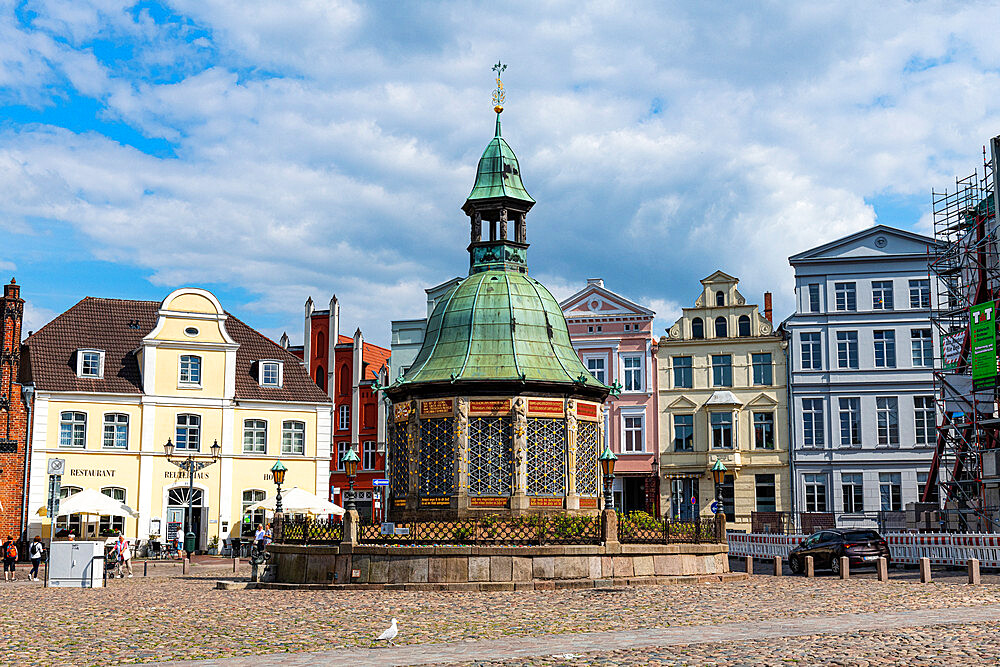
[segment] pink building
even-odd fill
[[[604,423],[607,441],[618,458],[614,485],[615,507],[627,512],[642,510],[657,516],[660,512],[657,463],[658,437],[656,349],[652,333],[652,323],[655,313],[605,288],[602,279],[588,279],[587,287],[560,303],[566,317],[572,342],[582,361],[597,379],[609,385],[620,383],[622,392],[618,398],[609,398]]]

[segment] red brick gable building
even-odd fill
[[[0,300],[0,382],[0,504],[0,539],[10,535],[17,539],[21,537],[26,522],[25,485],[30,447],[28,443],[28,405],[22,384],[19,380],[21,376],[21,330],[24,302],[20,297],[20,288],[12,278],[10,284],[4,285],[3,296]]]
[[[379,521],[385,512],[373,480],[385,478],[385,406],[371,387],[377,382],[382,386],[388,383],[390,350],[364,341],[359,328],[352,337],[339,334],[340,318],[339,302],[334,295],[327,310],[316,310],[310,297],[305,304],[304,337],[305,345],[288,347],[287,336],[283,336],[282,345],[305,361],[309,374],[333,402],[333,441],[331,451],[330,500],[343,506],[348,481],[340,461],[350,447],[355,448],[361,460],[355,482],[356,502],[361,518]]]

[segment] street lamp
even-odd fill
[[[598,458],[604,478],[604,505],[605,509],[614,509],[613,492],[613,481],[615,464],[617,457],[610,449],[608,444],[605,449]]]
[[[356,511],[354,487],[354,483],[357,472],[358,463],[361,461],[353,447],[349,448],[347,453],[343,456],[342,461],[344,465],[345,471],[349,481],[349,493],[347,501],[345,505],[345,510],[352,510]]]
[[[727,470],[721,459],[717,458],[710,470],[715,484],[716,492],[716,501],[718,504],[718,511],[716,514],[716,523],[724,525],[726,519],[723,507],[722,488]],[[718,530],[719,536],[721,539],[721,530]]]
[[[199,471],[211,465],[221,458],[221,448],[216,439],[210,448],[211,454],[211,461],[199,461],[195,459],[194,453],[188,453],[187,457],[179,460],[172,459],[176,448],[169,437],[164,446],[164,452],[169,462],[183,471],[187,473],[189,481],[188,488],[188,504],[186,513],[184,530],[185,538],[184,549],[189,552],[194,550],[194,535],[192,530],[193,508],[194,474]],[[186,537],[191,534],[190,540]]]
[[[281,486],[284,482],[284,480],[287,469],[279,459],[272,467],[271,471],[273,475],[273,479],[277,487],[276,505],[275,508],[276,513],[282,513],[281,494]]]

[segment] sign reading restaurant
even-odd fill
[[[76,469],[70,468],[67,472],[67,476],[90,477],[114,477],[116,471],[113,469]]]

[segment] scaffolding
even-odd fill
[[[935,453],[921,499],[923,503],[944,503],[940,521],[944,530],[1000,532],[1000,511],[991,505],[984,481],[984,458],[995,455],[1000,442],[1000,415],[998,411],[996,387],[974,386],[972,377],[970,307],[1000,299],[1000,256],[998,252],[998,226],[994,203],[996,184],[995,163],[1000,141],[998,136],[992,140],[989,157],[984,147],[983,169],[956,181],[954,191],[932,192],[932,204],[935,245],[930,249],[929,277],[937,279],[937,288],[933,290],[932,321],[942,342],[942,353],[934,373],[939,418]]]

